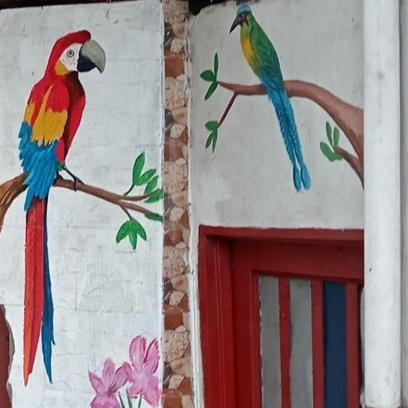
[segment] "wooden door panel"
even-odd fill
[[[200,306],[204,378],[205,408],[262,408],[262,371],[260,329],[260,277],[269,276],[277,279],[279,296],[280,380],[280,394],[278,399],[282,408],[291,408],[296,390],[293,386],[291,372],[293,368],[292,351],[291,286],[293,280],[306,279],[309,284],[308,316],[312,338],[309,343],[312,355],[310,360],[313,367],[313,382],[310,386],[314,408],[330,408],[340,406],[333,403],[336,399],[332,382],[342,380],[344,385],[340,395],[346,408],[358,408],[360,380],[359,318],[359,289],[363,282],[363,231],[299,230],[264,230],[204,227],[200,229],[199,270]],[[325,355],[325,350],[339,350],[343,370],[337,372],[333,369],[336,355]],[[328,323],[334,311],[341,310],[344,316],[342,328]],[[337,289],[343,294],[338,301],[330,297]],[[340,336],[342,340],[336,343],[336,336]],[[302,315],[302,310],[297,308],[296,313]],[[330,303],[336,307],[330,309]]]

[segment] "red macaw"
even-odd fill
[[[86,103],[84,90],[78,78],[78,72],[87,72],[96,67],[103,73],[106,61],[105,54],[101,46],[91,38],[89,31],[79,31],[67,35],[57,40],[52,50],[44,76],[32,89],[25,112],[24,118],[19,134],[20,142],[19,147],[23,170],[27,176],[24,183],[27,187],[27,194],[24,207],[26,212],[25,287],[24,338],[24,382],[27,386],[29,376],[32,372],[41,328],[43,357],[48,378],[52,383],[51,359],[54,340],[53,329],[53,305],[47,244],[47,227],[46,223],[48,194],[60,170],[65,170],[73,177],[75,183],[79,181],[64,165],[69,150],[81,121],[83,111]]]

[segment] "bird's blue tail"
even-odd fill
[[[276,87],[270,80],[263,80],[262,82],[267,89],[268,95],[274,106],[287,152],[293,167],[293,180],[296,190],[300,191],[302,187],[307,190],[311,188],[311,178],[303,158],[302,150],[293,112],[289,98],[284,88],[278,89]]]
[[[47,238],[47,227],[45,224],[45,245],[44,252],[45,250],[44,258],[45,262],[44,275],[44,306],[42,320],[42,331],[41,335],[42,339],[42,347],[44,363],[49,380],[52,384],[52,370],[51,366],[52,354],[52,345],[55,345],[54,336],[53,317],[54,311],[51,287],[51,283],[49,265]],[[45,223],[47,216],[45,213]]]

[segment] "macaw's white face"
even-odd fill
[[[67,70],[65,71],[72,72],[77,71],[78,62],[79,58],[80,50],[82,46],[81,44],[73,44],[67,48],[62,54],[59,60],[59,64],[57,64],[57,73],[61,68],[60,64]]]

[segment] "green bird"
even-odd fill
[[[243,5],[237,10],[237,15],[231,27],[230,33],[238,26],[240,26],[241,47],[246,60],[267,91],[268,97],[273,104],[276,112],[281,132],[286,148],[288,155],[293,167],[293,180],[296,190],[300,191],[302,187],[307,190],[311,187],[311,179],[306,165],[303,158],[302,149],[299,137],[292,107],[285,88],[277,52],[266,34],[256,20],[249,5]]]

